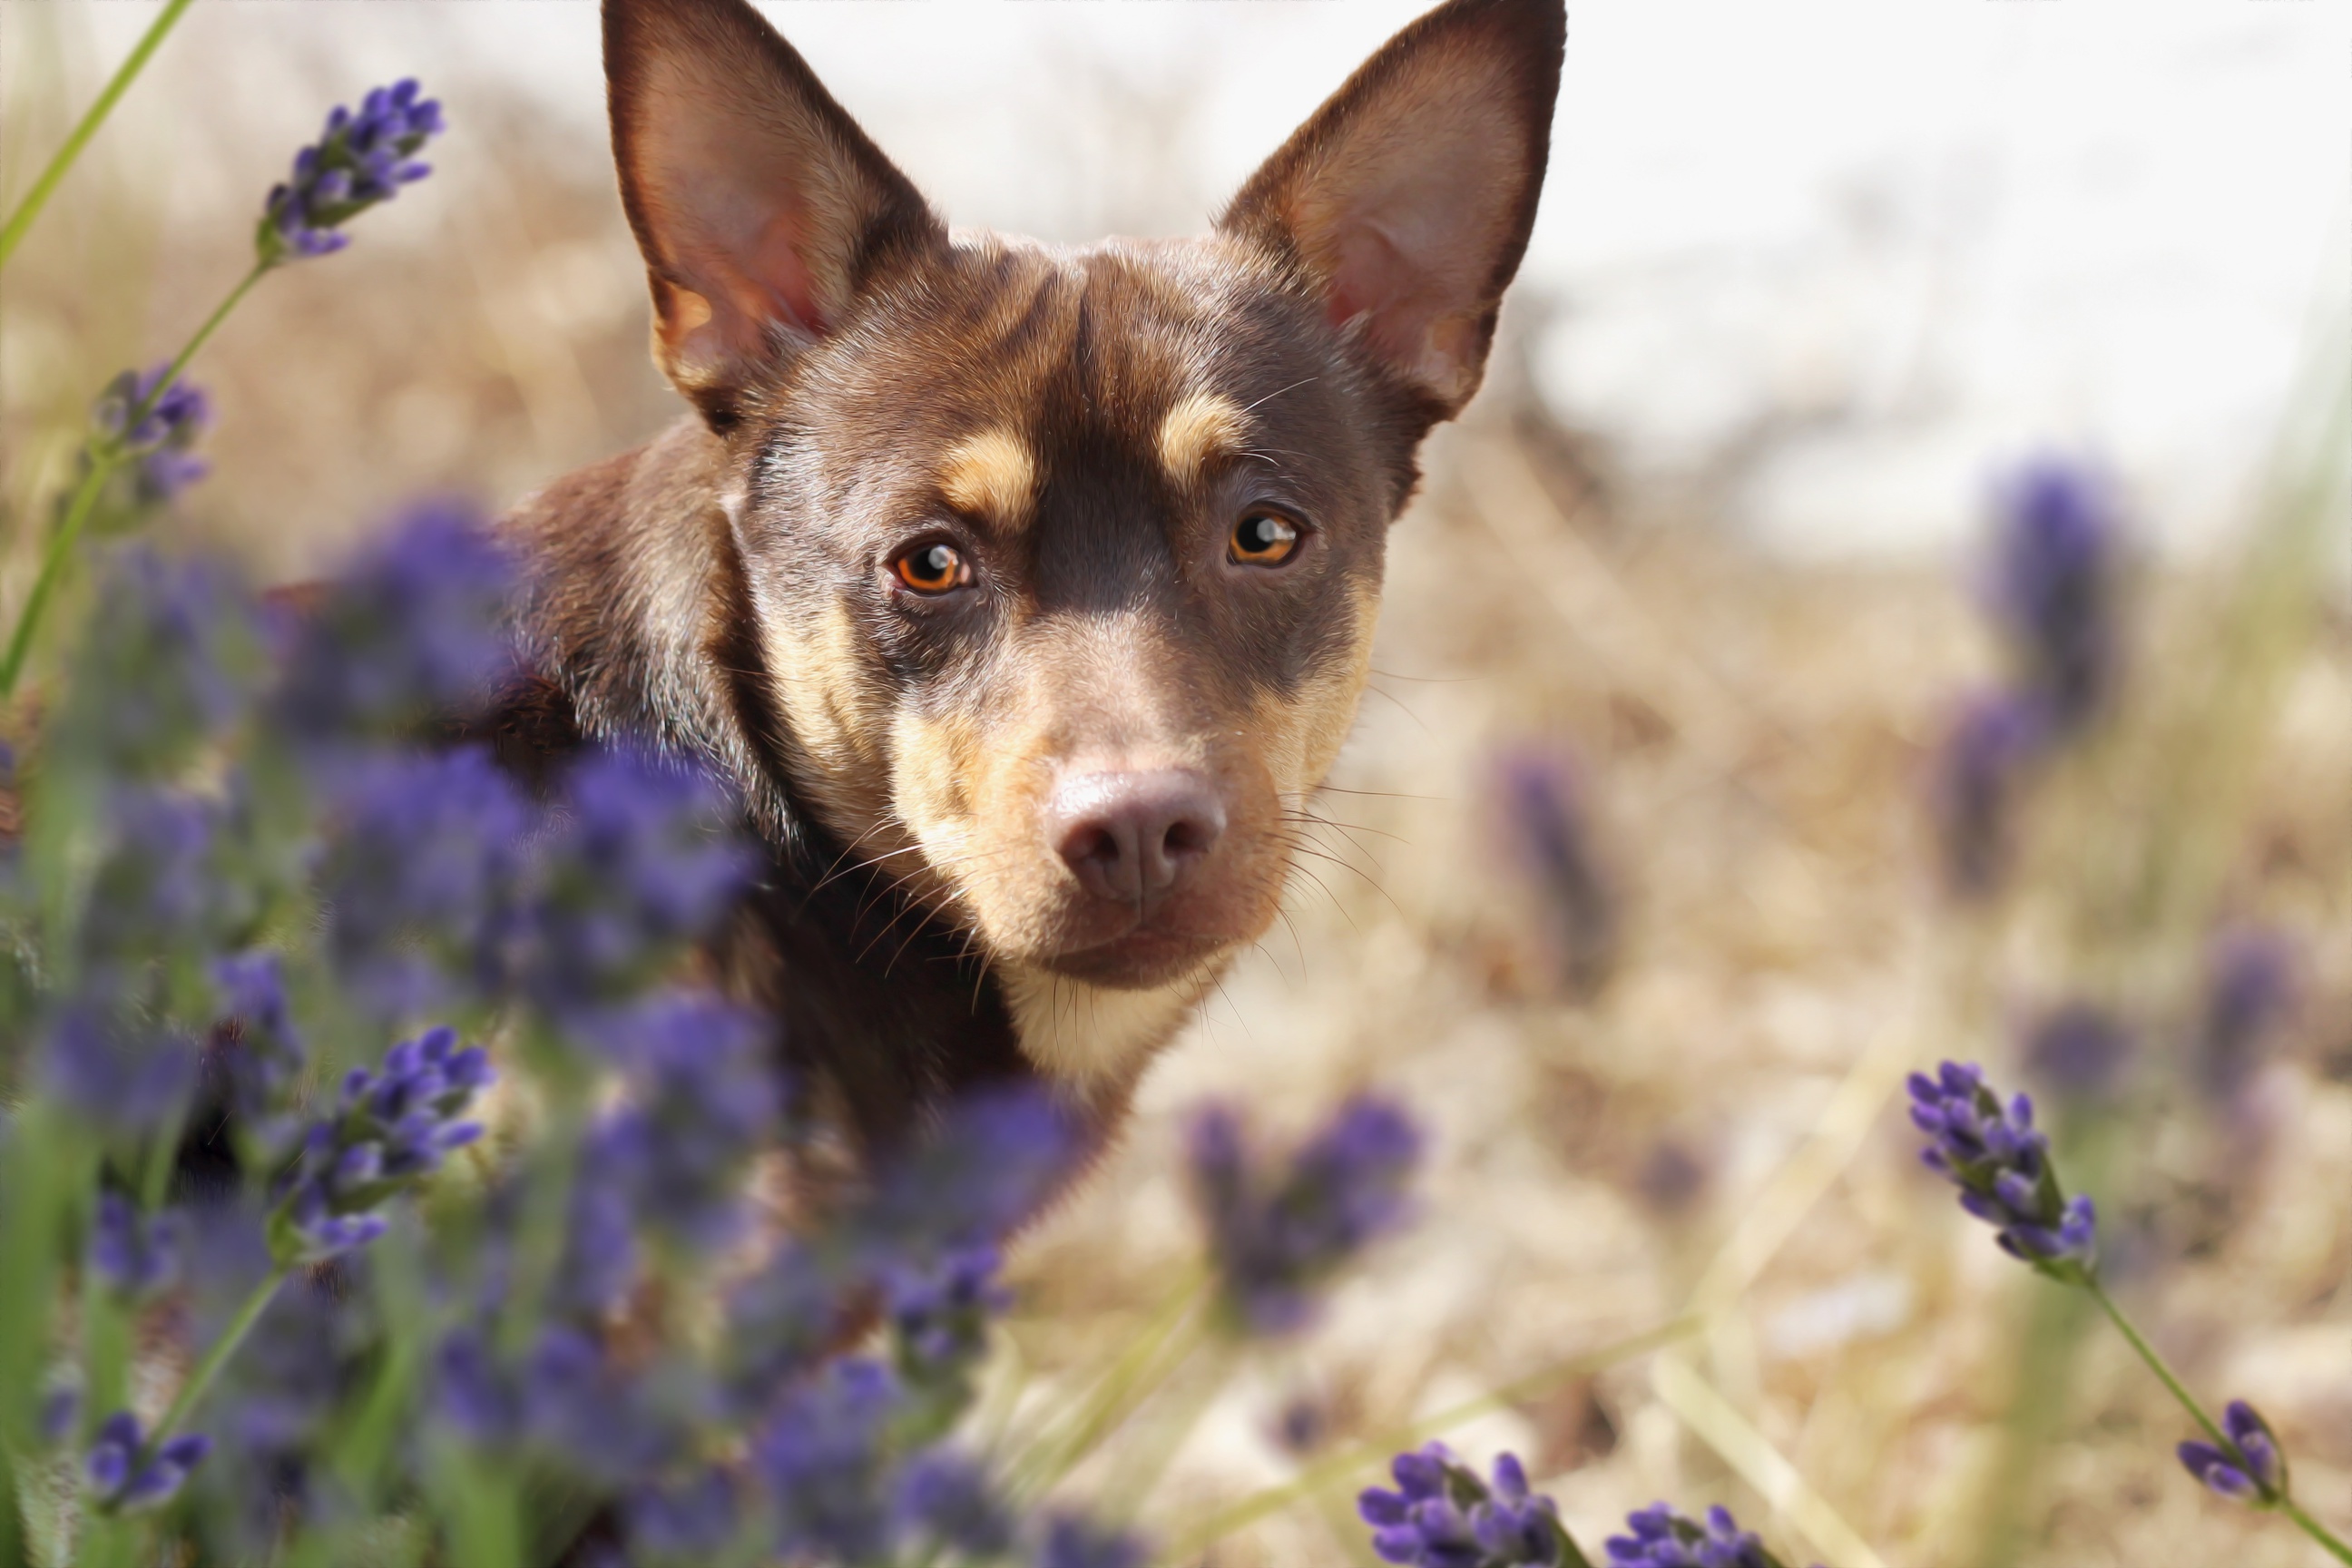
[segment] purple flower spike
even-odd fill
[[[388,1223],[375,1211],[383,1202],[438,1168],[446,1152],[475,1141],[482,1131],[478,1123],[458,1119],[476,1093],[495,1078],[480,1047],[458,1048],[456,1032],[444,1026],[393,1047],[378,1074],[357,1068],[346,1076],[338,1112],[311,1127],[269,1223],[271,1247],[281,1263],[316,1263],[355,1249],[381,1237]]]
[[[1360,1518],[1374,1528],[1371,1545],[1382,1561],[1422,1568],[1549,1568],[1585,1562],[1558,1519],[1556,1506],[1549,1497],[1531,1494],[1522,1466],[1513,1455],[1499,1456],[1491,1483],[1460,1462],[1440,1443],[1397,1456],[1391,1467],[1397,1489],[1367,1489],[1357,1500]]]
[[[183,1265],[182,1226],[178,1215],[168,1213],[143,1219],[133,1202],[118,1192],[103,1192],[89,1245],[89,1262],[93,1270],[120,1295],[131,1301],[146,1300],[168,1292],[178,1283]]]
[[[1368,1095],[1350,1100],[1278,1171],[1262,1168],[1251,1158],[1238,1117],[1222,1106],[1207,1110],[1193,1122],[1190,1164],[1196,1203],[1205,1217],[1229,1311],[1249,1331],[1276,1335],[1300,1329],[1314,1314],[1313,1289],[1370,1242],[1402,1223],[1407,1208],[1404,1188],[1420,1154],[1420,1132],[1400,1108]]]
[[[1990,604],[2009,634],[2025,688],[2050,722],[2053,741],[2065,739],[2094,719],[2113,691],[2117,652],[2116,595],[2121,524],[2112,486],[2105,478],[2081,463],[2043,458],[2008,476],[1997,488],[2000,521],[1989,590]]]
[[[2034,1128],[2032,1101],[2021,1093],[2004,1109],[1975,1065],[1944,1062],[1935,1079],[1915,1072],[1909,1079],[1911,1121],[1932,1140],[1920,1154],[1924,1163],[1958,1186],[1964,1210],[1998,1228],[2002,1249],[2061,1282],[2084,1285],[2095,1278],[2096,1214],[2088,1196],[2065,1197],[2049,1161],[2046,1136]]]
[[[2241,1399],[2227,1405],[2222,1425],[2227,1440],[2223,1446],[2196,1439],[2179,1444],[2177,1452],[2185,1468],[2211,1490],[2223,1497],[2256,1508],[2271,1507],[2289,1496],[2289,1479],[2284,1452],[2265,1421],[2250,1405]]]
[[[330,113],[320,142],[297,153],[290,181],[272,188],[257,237],[257,248],[265,265],[333,253],[349,242],[341,226],[362,211],[394,197],[400,187],[429,175],[431,167],[412,156],[446,127],[438,100],[420,99],[418,83],[412,79],[368,92],[357,115],[340,105]]]
[[[190,448],[212,421],[211,405],[205,391],[182,378],[162,384],[171,364],[165,362],[142,373],[126,370],[110,382],[96,405],[93,417],[100,433],[134,464],[134,500],[141,506],[164,503],[209,472],[210,465]]]
[[[1958,900],[1983,899],[1998,891],[2006,876],[2012,853],[2018,795],[2041,740],[2042,723],[2031,704],[2006,692],[1979,696],[1961,709],[1936,759],[1929,793],[1946,888]]]
[[[1098,1527],[1078,1518],[1065,1516],[1051,1521],[1035,1560],[1036,1568],[1142,1568],[1150,1554],[1140,1542],[1129,1534]]]
[[[2197,1074],[2210,1092],[2225,1099],[2238,1095],[2252,1079],[2274,1033],[2291,1017],[2297,1000],[2296,954],[2287,942],[2274,931],[2241,928],[2217,937],[2209,951],[2202,1010],[2193,1045]]]
[[[1781,1568],[1780,1560],[1764,1548],[1758,1535],[1742,1530],[1728,1510],[1719,1506],[1710,1508],[1703,1523],[1660,1502],[1628,1516],[1629,1535],[1611,1537],[1605,1544],[1608,1568]]]
[[[1509,860],[1539,896],[1544,924],[1559,977],[1572,994],[1589,994],[1605,982],[1614,959],[1619,934],[1618,900],[1602,864],[1580,772],[1564,754],[1528,751],[1504,757],[1496,771],[1501,818]]]
[[[136,1417],[125,1410],[108,1417],[84,1463],[84,1475],[95,1507],[104,1512],[132,1512],[159,1508],[178,1493],[191,1470],[211,1451],[211,1438],[190,1433],[169,1439],[142,1459],[146,1442]]]

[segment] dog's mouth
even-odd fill
[[[1203,968],[1234,945],[1236,939],[1164,929],[1151,922],[1136,922],[1124,931],[1063,949],[1047,959],[1043,966],[1067,978],[1113,989],[1151,989],[1172,983]]]

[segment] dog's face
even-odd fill
[[[947,232],[791,51],[740,0],[606,0],[607,59],[623,193],[654,277],[656,357],[727,443],[731,514],[786,764],[799,796],[854,856],[882,864],[1004,963],[1126,989],[1177,981],[1258,937],[1276,916],[1304,804],[1337,755],[1365,679],[1387,528],[1412,489],[1420,437],[1474,392],[1540,184],[1563,26],[1557,0],[1453,0],[1385,48],[1244,187],[1213,237],[1070,249]]]

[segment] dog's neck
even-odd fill
[[[803,807],[787,768],[790,717],[777,711],[724,499],[725,447],[698,420],[687,419],[646,447],[568,476],[520,503],[504,521],[530,574],[519,616],[528,674],[483,731],[510,765],[532,774],[585,743],[652,744],[714,768],[734,787],[768,858],[760,884],[709,951],[721,986],[782,1021],[784,1054],[820,1114],[870,1148],[889,1146],[958,1094],[990,1084],[1043,1079],[1100,1129],[1118,1120],[1147,1060],[1179,1029],[1213,975],[1205,972],[1151,991],[1107,991],[1041,971],[997,963],[963,931],[908,897],[886,869],[857,859]]]

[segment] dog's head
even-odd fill
[[[1473,394],[1535,213],[1565,34],[1561,0],[1449,0],[1376,54],[1246,184],[1206,238],[1065,248],[950,230],[744,0],[606,0],[606,58],[621,190],[652,275],[656,359],[725,443],[726,496],[794,791],[850,853],[884,865],[1003,963],[1125,989],[1164,985],[1256,939],[1275,917],[1305,803],[1340,748],[1365,679],[1388,529],[1416,483],[1415,447]]]

